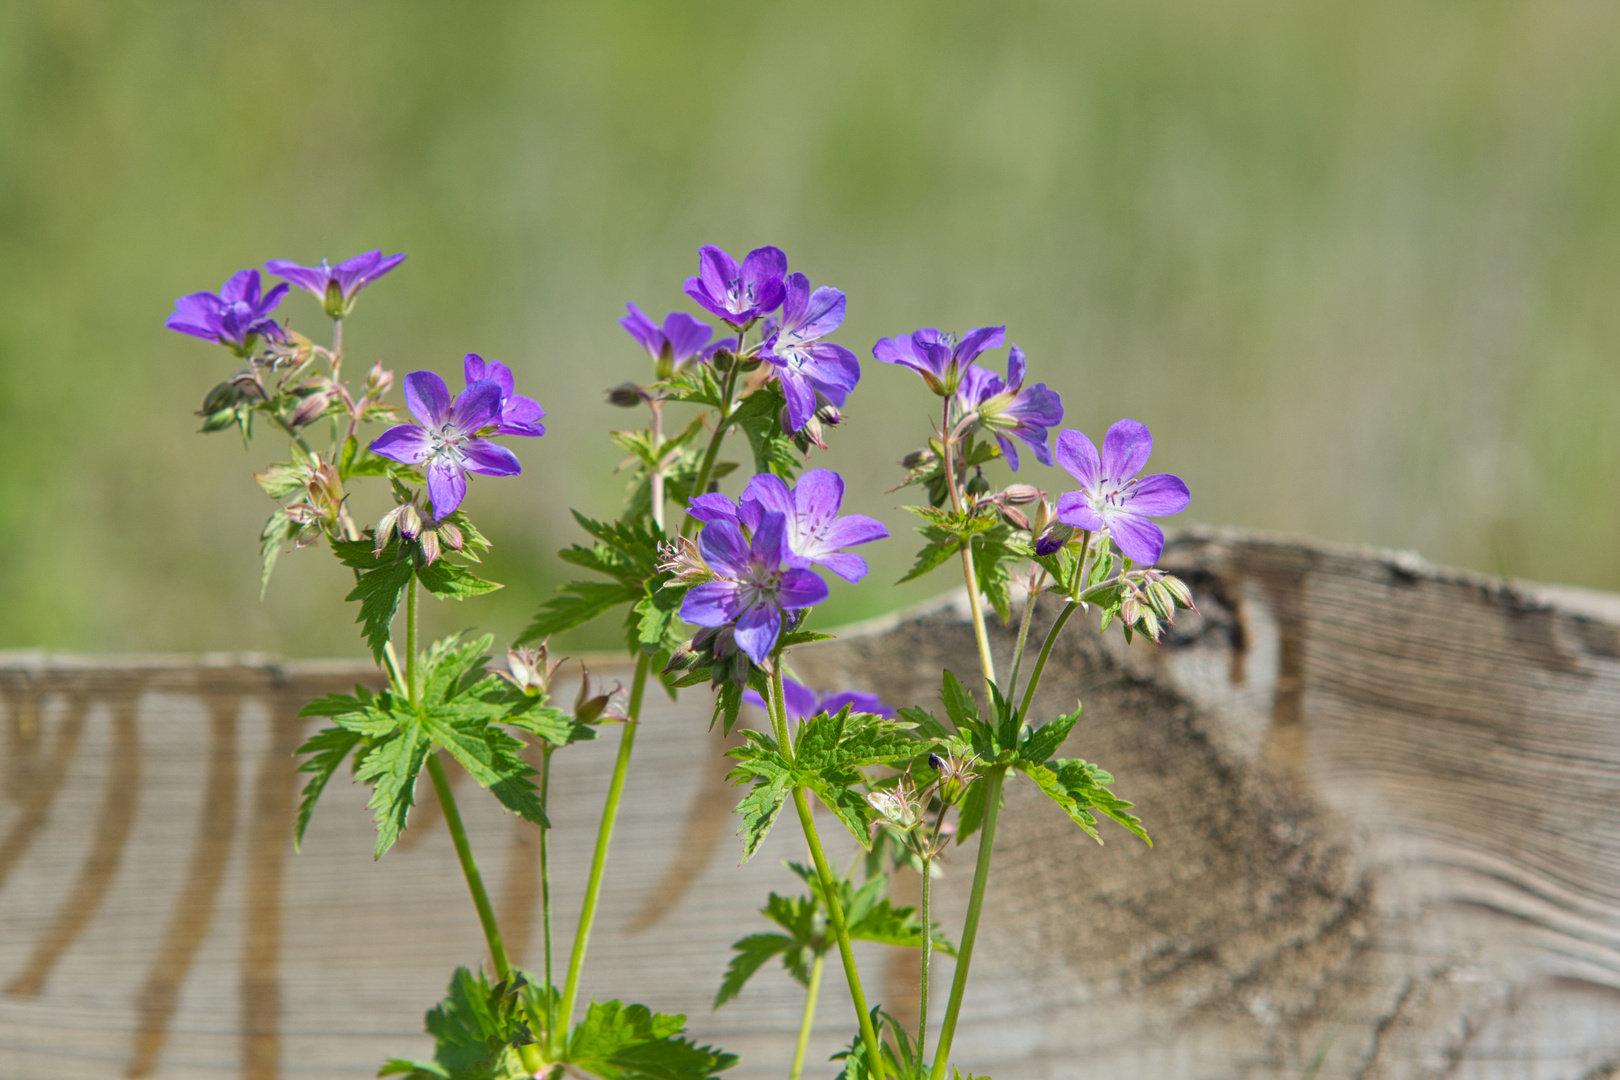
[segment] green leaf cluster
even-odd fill
[[[413,580],[419,580],[430,593],[441,598],[458,600],[494,591],[502,586],[477,577],[464,567],[440,558],[428,564],[417,542],[395,537],[379,553],[370,540],[332,541],[332,547],[339,560],[356,572],[356,585],[344,599],[361,602],[356,621],[362,624],[362,633],[377,662],[383,664],[389,640],[392,622]],[[482,536],[466,524],[470,536],[482,541]]]
[[[1054,757],[1081,716],[1080,707],[1039,727],[1020,722],[1014,707],[995,689],[990,721],[980,719],[977,702],[951,671],[943,672],[941,699],[955,732],[924,710],[911,708],[898,710],[925,737],[934,739],[941,751],[976,757],[983,769],[1013,768],[1027,775],[1041,791],[1058,804],[1079,827],[1101,844],[1096,815],[1107,817],[1151,845],[1151,841],[1138,818],[1128,812],[1134,805],[1114,795],[1108,786],[1115,780],[1106,770],[1080,759],[1060,759]],[[978,829],[984,816],[987,787],[983,775],[970,786],[959,810],[958,844]],[[913,761],[911,769],[919,784],[930,783],[933,773],[924,758]]]
[[[416,782],[428,754],[443,749],[510,811],[543,826],[548,823],[532,779],[535,769],[520,756],[525,744],[500,725],[508,725],[560,745],[595,737],[592,730],[483,669],[491,636],[467,642],[456,636],[433,644],[418,666],[414,702],[392,690],[377,692],[357,686],[354,695],[331,694],[307,705],[299,715],[329,718],[334,725],[315,734],[297,752],[309,755],[298,770],[310,775],[301,797],[295,829],[295,844],[300,842],[321,792],[346,758],[353,754],[352,775],[374,789],[370,803],[378,833],[374,856],[380,858],[397,839],[413,806]]]
[[[1011,617],[1011,582],[1018,562],[1031,554],[1030,549],[1019,540],[1020,534],[1001,519],[993,507],[978,506],[962,512],[923,507],[906,507],[930,523],[918,529],[927,542],[919,552],[912,568],[898,583],[903,583],[922,576],[942,565],[958,553],[964,543],[970,544],[978,587],[1005,624]]]
[[[643,651],[651,655],[674,650],[682,641],[678,617],[680,597],[662,588],[669,575],[659,570],[659,547],[665,538],[645,514],[627,513],[619,522],[604,523],[574,512],[575,519],[596,541],[591,547],[576,544],[558,554],[566,562],[603,575],[610,581],[575,581],[560,587],[559,595],[545,604],[519,638],[519,642],[535,641],[589,622],[624,604],[632,605],[625,622],[627,648],[633,653]]]
[[[514,972],[512,978],[491,986],[482,973],[459,967],[452,978],[445,998],[425,1014],[425,1028],[435,1039],[435,1053],[431,1063],[397,1058],[384,1063],[377,1076],[401,1076],[408,1080],[525,1080],[532,1075],[525,1070],[517,1048],[536,1042],[527,1022],[531,984],[521,972]]]
[[[834,716],[824,712],[799,723],[789,757],[771,735],[745,730],[746,743],[728,753],[740,763],[727,776],[734,784],[753,783],[753,787],[736,808],[744,820],[739,832],[744,844],[743,863],[756,854],[795,787],[811,792],[834,812],[865,850],[871,848],[871,826],[879,818],[860,790],[866,780],[860,769],[911,759],[918,751],[912,723],[867,713],[853,713],[848,705]]]
[[[563,1060],[578,1070],[606,1080],[705,1080],[737,1064],[737,1056],[684,1039],[685,1016],[654,1013],[644,1006],[607,1002],[592,1002],[585,1016],[569,1035]]]
[[[713,1005],[717,1009],[736,996],[751,977],[769,960],[780,955],[784,969],[802,985],[808,986],[813,962],[837,944],[828,934],[827,908],[824,890],[814,869],[790,862],[787,866],[807,884],[810,892],[790,899],[772,893],[761,913],[785,932],[752,934],[732,944],[734,955]],[[856,887],[847,877],[838,881],[838,900],[851,938],[904,947],[922,947],[922,921],[914,907],[895,908],[887,898],[888,877],[878,873]],[[932,934],[935,947],[954,957],[955,949],[935,926]]]

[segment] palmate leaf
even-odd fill
[[[737,996],[750,978],[770,959],[796,948],[795,939],[781,934],[753,934],[734,942],[731,947],[735,953],[728,967],[712,1007],[717,1009]]]
[[[417,578],[428,591],[439,598],[459,600],[492,592],[502,588],[500,584],[477,577],[465,568],[441,558],[417,570]]]
[[[1059,759],[1046,766],[1025,769],[1020,762],[1019,767],[1089,835],[1099,843],[1103,842],[1095,827],[1095,814],[1106,816],[1152,847],[1152,840],[1143,828],[1139,819],[1128,812],[1134,805],[1117,797],[1105,785],[1113,783],[1112,776],[1096,766],[1079,759]]]
[[[739,763],[727,777],[736,785],[753,781],[754,787],[736,809],[744,820],[739,832],[744,842],[744,863],[755,854],[773,826],[794,786],[807,789],[829,807],[865,849],[871,849],[870,827],[878,817],[860,789],[864,781],[860,768],[910,759],[918,750],[912,722],[853,712],[848,705],[834,716],[824,712],[800,722],[795,739],[794,760],[790,763],[770,734],[746,731],[747,743],[728,752]]]
[[[432,746],[432,742],[418,725],[411,724],[374,743],[356,771],[356,778],[372,786],[373,794],[369,802],[378,832],[373,858],[380,858],[396,841],[400,832],[404,829],[409,811],[414,802],[414,790],[417,777]]]
[[[639,601],[643,595],[642,588],[618,582],[586,582],[571,582],[559,588],[560,595],[546,602],[517,640],[518,644],[535,641],[587,623],[622,604]]]
[[[605,1080],[706,1080],[738,1063],[736,1056],[680,1038],[685,1026],[685,1015],[657,1014],[640,1005],[624,1005],[618,1001],[592,1002],[583,1018],[570,1034],[567,1043],[566,1061],[580,1070]]]
[[[363,738],[359,733],[334,726],[318,732],[297,749],[296,755],[312,755],[298,766],[299,772],[312,774],[302,791],[295,824],[295,851],[300,850],[302,839],[313,811],[328,781]]]
[[[380,554],[374,552],[371,542],[361,541],[332,541],[333,549],[343,563],[359,572],[357,583],[344,599],[361,601],[361,611],[355,620],[363,625],[363,635],[377,663],[382,665],[389,640],[391,623],[415,571],[413,559],[402,552],[397,541],[391,542]]]
[[[379,1070],[378,1076],[403,1076],[408,1080],[516,1080],[529,1077],[515,1048],[534,1041],[521,1012],[520,991],[526,980],[519,972],[516,979],[491,986],[482,974],[460,966],[452,978],[445,998],[426,1014],[424,1027],[435,1039],[435,1054],[432,1063],[393,1058]]]

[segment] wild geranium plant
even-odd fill
[[[467,353],[456,392],[432,369],[403,379],[404,414],[388,400],[395,376],[378,362],[356,381],[344,373],[343,327],[361,291],[405,259],[373,251],[333,265],[270,261],[265,268],[316,297],[332,326],[329,346],[317,344],[275,317],[289,284],[263,291],[258,270],[239,271],[219,291],[179,298],[169,327],[224,346],[246,365],[205,395],[202,431],[277,429],[289,455],[255,477],[276,504],[261,534],[264,586],[284,549],[324,542],[354,576],[348,599],[387,687],[318,699],[303,714],[328,722],[300,748],[308,779],[293,827],[299,841],[323,790],[342,766],[370,787],[380,858],[408,825],[422,771],[435,788],[493,961],[493,971],[461,967],[425,1022],[437,1045],[432,1061],[389,1060],[380,1075],[461,1080],[589,1075],[615,1080],[702,1080],[735,1065],[736,1057],[685,1038],[685,1019],[614,1001],[579,1004],[578,992],[648,682],[712,697],[712,718],[729,733],[748,702],[769,720],[734,751],[743,860],[752,857],[790,804],[810,860],[788,866],[803,891],[770,896],[762,912],[773,928],[740,939],[713,1006],[724,1005],[773,959],[807,989],[791,1077],[801,1076],[825,960],[835,950],[855,1006],[850,1049],[834,1058],[846,1080],[961,1078],[950,1054],[972,967],[1008,773],[1022,773],[1098,843],[1102,817],[1147,842],[1143,826],[1097,764],[1058,756],[1081,713],[1036,717],[1031,708],[1057,638],[1078,611],[1154,639],[1192,599],[1184,584],[1155,568],[1164,536],[1153,520],[1188,506],[1187,486],[1170,474],[1139,477],[1152,449],[1148,428],[1127,418],[1109,428],[1101,451],[1079,430],[1060,431],[1054,459],[1078,486],[1051,499],[1034,484],[993,479],[998,459],[1018,471],[1021,445],[1048,467],[1063,404],[1044,383],[1026,384],[1026,354],[1011,345],[1003,378],[986,361],[1007,339],[999,325],[952,336],[929,327],[876,342],[877,360],[914,371],[937,400],[938,422],[904,463],[900,488],[919,488],[922,546],[907,580],[957,562],[969,602],[981,669],[965,680],[944,670],[938,705],[885,703],[853,688],[811,688],[790,677],[793,653],[832,636],[807,627],[830,592],[826,573],[863,588],[869,565],[853,548],[891,539],[882,522],[844,509],[844,480],[810,462],[840,425],[863,372],[854,352],[830,340],[844,321],[845,293],[791,271],[782,250],[762,246],[738,260],[708,245],[683,290],[719,327],[679,310],[656,322],[631,303],[622,324],[653,366],[609,391],[610,404],[645,411],[645,426],[611,433],[634,464],[628,501],[616,521],[574,516],[589,538],[559,556],[592,576],[563,586],[498,660],[490,636],[417,642],[419,593],[461,601],[498,588],[473,571],[490,542],[462,509],[472,482],[522,483],[513,442],[545,435],[541,404],[519,393],[506,365]],[[532,973],[511,966],[439,750],[539,832],[545,967]],[[560,983],[552,959],[547,806],[554,755],[617,724],[619,742],[575,936]],[[548,637],[605,617],[619,619],[635,673],[628,693],[594,690],[588,672],[572,706],[552,703]],[[914,1033],[867,997],[851,943],[858,939],[917,951],[921,992]],[[931,888],[949,846],[979,838],[965,922],[953,936],[931,919]],[[826,806],[869,856],[845,873],[829,864],[810,801]],[[347,494],[366,481],[386,485],[395,505],[369,526],[352,520]],[[1022,604],[1011,668],[997,672],[985,608],[1008,624]],[[920,906],[897,908],[887,899],[889,873],[901,866],[921,874]],[[956,959],[937,1034],[929,1001],[934,952]],[[1027,666],[1035,607],[1047,595],[1062,606]]]

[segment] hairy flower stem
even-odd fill
[[[793,789],[793,798],[818,876],[828,903],[828,917],[837,941],[846,979],[860,1023],[860,1029],[867,1052],[869,1070],[874,1080],[885,1080],[881,1050],[866,1001],[845,920],[837,895],[838,880],[829,866],[819,838],[804,788]]]
[[[959,545],[985,687],[985,706],[991,708],[995,698],[992,687],[996,680],[994,660],[989,645],[986,626],[971,547],[971,539],[960,539]],[[964,509],[964,501],[957,482],[953,450],[955,439],[950,427],[950,404],[947,398],[941,435],[941,443],[943,450],[943,465],[953,507],[958,513]]]
[[[1037,601],[1048,575],[1043,569],[1031,583],[1031,588],[1026,599],[1026,606],[1021,622],[1019,633],[1011,666],[1012,670],[1007,695],[1009,701],[1015,698],[1029,631]]]
[[[415,673],[417,654],[416,644],[417,630],[417,581],[414,574],[407,589],[406,614],[406,644],[405,693],[408,701],[414,706],[417,702],[417,693]]]
[[[553,948],[551,918],[551,904],[549,886],[549,827],[540,827],[539,851],[544,949],[544,969],[545,985],[548,990],[553,987]],[[541,740],[542,762],[539,794],[541,803],[549,822],[549,778],[551,759],[554,748],[551,743]]]
[[[426,764],[470,892],[499,978],[504,980],[510,975],[511,967],[490,900],[473,856],[462,819],[452,790],[437,755],[430,752],[426,759]]]
[[[970,893],[969,904],[960,941],[951,991],[942,1025],[939,1047],[930,1080],[945,1080],[954,1034],[968,978],[973,950],[989,876],[1006,766],[999,765],[991,768],[986,776],[985,814],[981,830],[976,869]]]
[[[932,929],[930,908],[932,849],[930,842],[929,853],[922,857],[922,875],[920,909],[923,937],[921,949],[919,999],[919,1019],[915,1053],[917,1061],[924,1061],[929,1023],[928,1017],[932,942]]]
[[[1081,603],[1076,600],[1071,600],[1060,613],[1046,637],[1034,667],[1017,715],[1020,726],[1027,715],[1037,688],[1041,680],[1048,659],[1054,645],[1065,624]]]
[[[665,532],[665,477],[661,465],[655,465],[650,476],[650,498],[653,520],[659,533]],[[662,402],[656,399],[649,402],[651,414],[651,448],[654,462],[658,462],[662,451]]]
[[[863,1042],[867,1050],[869,1072],[874,1080],[885,1080],[881,1050],[864,994],[846,923],[838,897],[838,882],[827,861],[804,789],[795,786],[792,796],[828,908],[828,920],[837,941],[848,987],[857,1013]],[[787,726],[781,657],[779,651],[773,658],[768,706],[782,755],[791,762],[793,758],[793,749]]]
[[[792,1067],[789,1080],[799,1080],[801,1073],[813,1025],[825,960],[825,954],[817,954],[811,969],[810,980]]]
[[[644,653],[639,656],[629,703],[628,713],[600,824],[579,921],[577,926],[558,1018],[558,1031],[554,1032],[553,1053],[558,1054],[563,1048],[560,1039],[571,1025],[574,1007],[579,987],[579,978],[599,899],[606,860],[628,770],[649,670],[650,658]]]
[[[742,362],[740,352],[734,358],[723,385],[721,405],[715,427],[690,494],[693,498],[705,493],[719,450],[729,426],[732,399]],[[681,535],[686,535],[696,520],[688,516],[681,529]],[[739,351],[742,342],[739,337]]]

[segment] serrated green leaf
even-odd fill
[[[1080,717],[1081,709],[1078,705],[1073,713],[1061,716],[1033,731],[1017,748],[1018,756],[1034,765],[1043,765],[1057,753]]]
[[[302,839],[315,806],[328,781],[362,739],[358,733],[335,726],[318,732],[297,749],[296,755],[312,755],[298,766],[298,772],[311,774],[302,791],[295,824],[295,851],[300,849]]]
[[[916,725],[918,735],[926,739],[948,739],[952,735],[942,722],[924,709],[913,707],[904,707],[897,710],[898,715],[903,719]]]
[[[417,578],[430,593],[441,598],[459,600],[492,592],[504,586],[479,578],[464,567],[449,562],[441,558],[417,570]]]
[[[518,639],[518,644],[538,640],[587,623],[622,604],[638,601],[644,594],[639,586],[633,587],[617,582],[574,582],[559,588],[560,595],[547,602]]]
[[[739,717],[743,696],[743,688],[728,680],[721,684],[717,693],[714,711],[710,724],[711,730],[716,719],[721,721],[723,735],[729,735]]]
[[[941,699],[952,722],[960,729],[964,723],[978,718],[978,705],[954,674],[947,669],[943,672],[942,681]]]
[[[426,1014],[424,1026],[436,1043],[433,1063],[394,1059],[384,1065],[378,1076],[404,1074],[408,1080],[518,1080],[530,1075],[524,1068],[515,1047],[534,1041],[526,1023],[518,989],[521,973],[514,979],[491,987],[483,975],[461,967],[454,973],[445,998]]]
[[[295,493],[303,492],[311,477],[311,472],[307,467],[289,463],[271,464],[263,473],[254,474],[254,479],[270,498],[279,500]]]
[[[795,631],[781,636],[779,644],[783,650],[795,646],[814,643],[836,639],[836,635],[810,631]]]
[[[701,1047],[678,1036],[684,1031],[685,1016],[652,1013],[645,1006],[593,1001],[567,1040],[566,1060],[577,1068],[606,1080],[705,1080],[736,1064],[737,1057],[708,1047]]]
[[[285,509],[279,507],[270,516],[260,534],[260,546],[262,566],[260,601],[266,595],[268,584],[280,556],[283,545],[291,541],[300,529],[290,522]]]
[[[411,558],[402,557],[397,541],[392,543],[379,554],[373,552],[372,544],[365,541],[332,541],[334,551],[345,565],[360,571],[357,583],[344,599],[361,602],[361,611],[355,620],[363,625],[363,635],[377,662],[382,665],[389,638],[392,620],[414,575],[414,567]]]
[[[634,606],[633,612],[637,619],[637,640],[643,651],[650,653],[671,651],[679,646],[683,638],[678,629],[681,624],[679,617],[683,596],[662,588],[663,574],[657,579],[647,584],[648,594]]]
[[[738,833],[744,844],[744,853],[739,865],[748,861],[755,855],[774,825],[791,792],[788,771],[784,768],[755,760],[734,768],[727,777],[737,784],[753,778],[755,786],[739,803],[735,812],[743,818]]]
[[[421,729],[435,744],[446,748],[473,779],[490,792],[509,810],[542,827],[550,827],[536,788],[530,779],[537,771],[519,756],[524,746],[520,740],[492,725],[482,716],[467,716],[465,710],[452,705],[426,710],[421,721]]]
[[[598,735],[592,727],[576,722],[572,715],[561,710],[547,706],[534,708],[520,715],[510,716],[503,721],[507,724],[537,736],[558,747],[595,739]]]
[[[373,857],[379,858],[392,846],[405,826],[409,811],[413,804],[416,779],[433,744],[419,728],[411,725],[371,747],[356,772],[356,778],[372,786],[373,794],[368,806],[372,809],[378,833]]]
[[[932,541],[919,551],[913,566],[896,584],[902,584],[925,575],[945,563],[959,551],[960,543],[954,537],[949,539]]]
[[[736,996],[751,977],[769,960],[794,947],[794,939],[778,934],[753,934],[734,942],[731,947],[737,953],[732,958],[712,1007],[717,1009]]]

